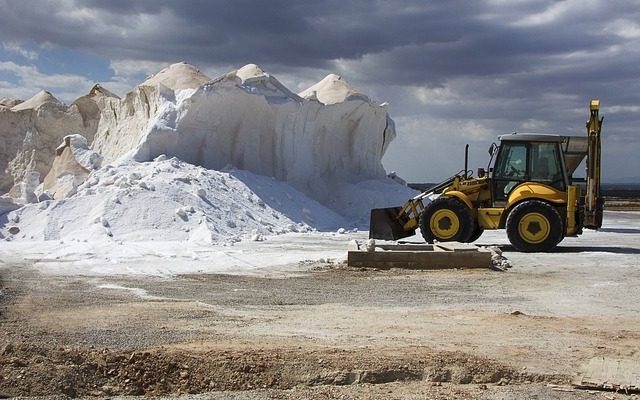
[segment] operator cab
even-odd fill
[[[494,207],[505,205],[512,190],[523,182],[537,182],[553,187],[560,191],[566,191],[568,184],[562,148],[564,137],[559,135],[541,134],[521,134],[515,133],[500,136],[500,145],[495,159],[492,177],[492,191]]]

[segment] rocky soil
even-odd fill
[[[507,399],[530,398],[561,399],[630,399],[636,395],[578,390],[568,384],[592,356],[637,357],[640,324],[629,291],[623,301],[612,291],[609,295],[584,293],[583,305],[569,306],[570,312],[553,305],[569,299],[565,290],[580,290],[586,283],[566,278],[582,268],[582,273],[597,272],[586,266],[556,266],[554,271],[544,266],[545,254],[539,266],[523,265],[513,253],[514,267],[508,272],[476,270],[420,271],[352,269],[340,264],[307,265],[301,272],[284,276],[263,271],[255,276],[221,275],[189,275],[172,278],[134,277],[49,276],[25,264],[0,269],[0,391],[3,396],[95,397],[166,396],[199,399],[353,399],[358,398]],[[640,272],[627,270],[622,278],[637,282]],[[620,310],[614,317],[600,312],[610,307]]]

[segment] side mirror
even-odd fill
[[[492,156],[494,155],[497,150],[498,146],[494,143],[492,143],[488,151],[489,155]]]
[[[485,177],[486,172],[484,168],[480,167],[477,170],[477,178],[481,178]]]

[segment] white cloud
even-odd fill
[[[116,80],[120,79],[124,80],[137,79],[142,75],[147,76],[154,74],[167,67],[171,64],[170,62],[160,61],[162,62],[152,61],[130,60],[110,60],[110,69],[114,71]]]
[[[48,75],[41,72],[34,65],[21,65],[11,61],[0,62],[0,72],[6,72],[15,76],[18,81],[16,84],[5,82],[2,88],[2,96],[14,97],[23,99],[27,99],[42,90],[49,90],[57,97],[66,103],[70,103],[78,97],[87,93],[94,83],[82,75],[62,74],[54,74]]]
[[[542,121],[537,119],[533,119],[533,118],[526,121],[521,125],[522,129],[522,132],[544,132],[548,130],[549,128],[549,123],[546,121]]]
[[[51,88],[88,87],[87,90],[92,86],[92,82],[83,76],[68,74],[57,74],[47,75],[40,72],[36,66],[30,65],[20,65],[10,61],[0,62],[0,71],[8,72],[18,77],[23,85]]]
[[[640,113],[640,106],[624,106],[614,105],[612,106],[608,106],[606,109],[607,113]]]
[[[422,87],[408,88],[422,105],[432,105],[437,104],[442,105],[453,104],[460,101],[460,97],[455,93],[451,89],[449,86],[432,88],[424,86],[420,86]]]
[[[575,5],[573,1],[565,1],[561,2],[554,2],[550,7],[546,8],[543,12],[530,14],[525,16],[519,20],[512,23],[512,26],[538,26],[552,23],[573,10],[575,10]]]
[[[2,42],[2,47],[7,51],[12,53],[17,54],[27,59],[32,60],[37,60],[40,54],[34,51],[28,50],[21,46],[16,42]]]
[[[622,38],[627,39],[636,39],[640,38],[640,24],[626,19],[617,19],[607,24],[604,28],[604,32],[612,33]]]

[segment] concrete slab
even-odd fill
[[[492,252],[470,244],[449,242],[445,244],[414,244],[404,243],[400,244],[392,243],[356,243],[348,251],[347,263],[351,267],[364,267],[385,269],[394,268],[427,269],[474,268],[492,268]]]
[[[603,357],[597,357],[590,360],[585,368],[585,372],[576,377],[571,385],[581,388],[612,390],[630,392],[640,392],[640,360],[615,359]]]

